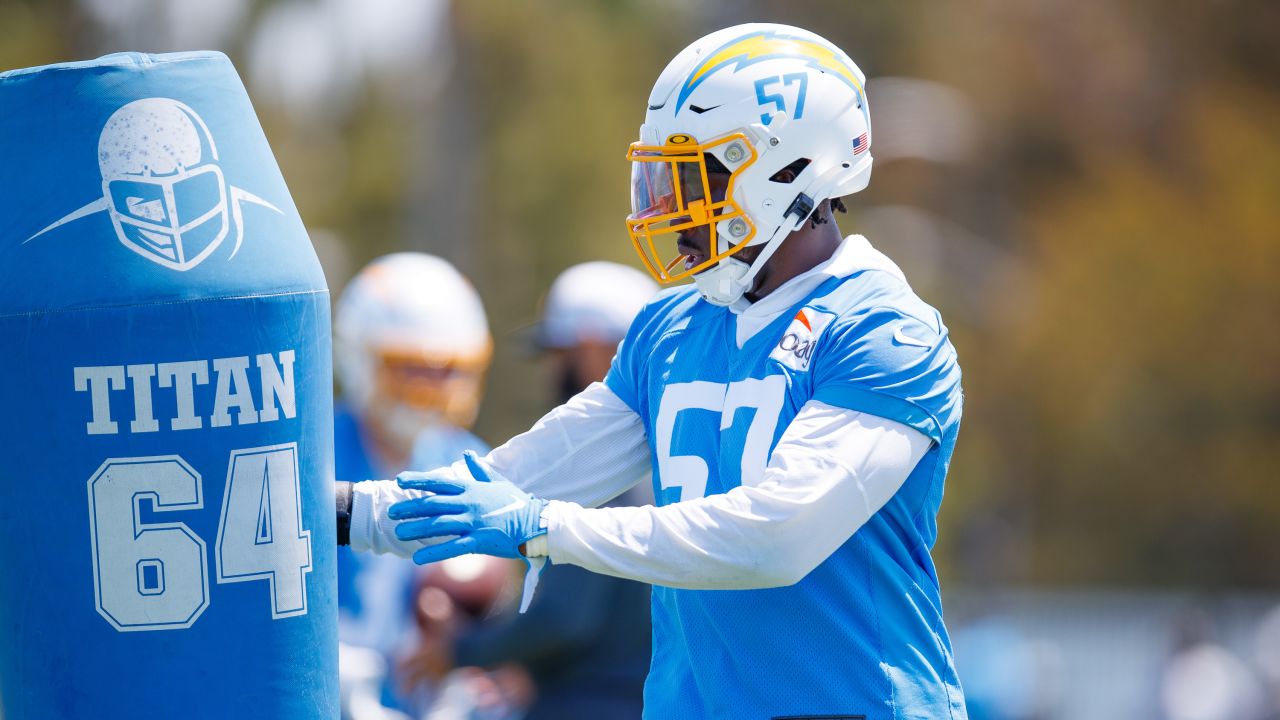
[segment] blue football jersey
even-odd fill
[[[605,381],[643,420],[652,453],[654,490],[659,506],[723,492],[761,477],[774,446],[803,405],[812,400],[897,421],[928,435],[934,443],[893,498],[846,542],[800,582],[792,586],[757,590],[690,590],[655,587],[652,596],[654,650],[645,692],[645,717],[754,718],[791,717],[966,718],[964,703],[943,621],[936,573],[929,552],[936,538],[936,517],[960,421],[962,401],[958,361],[938,312],[918,298],[900,276],[882,269],[865,269],[844,277],[831,277],[739,347],[736,337],[737,315],[701,300],[691,285],[660,293],[636,318]]]

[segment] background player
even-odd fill
[[[421,540],[446,542],[417,549],[414,560],[428,562],[468,552],[543,559],[653,583],[654,649],[644,708],[649,717],[864,715],[868,718],[966,717],[929,552],[936,537],[935,518],[961,415],[960,369],[938,313],[915,296],[896,266],[857,235],[842,240],[831,213],[839,198],[865,188],[871,171],[870,128],[862,74],[844,53],[812,33],[782,25],[746,25],[715,32],[680,53],[657,80],[639,142],[631,146],[633,211],[627,225],[648,269],[663,282],[692,276],[696,285],[661,294],[634,322],[607,377],[485,457],[432,472],[401,474],[402,502],[387,509],[385,488],[356,489],[351,540],[355,547],[403,552]],[[652,470],[659,507],[593,509]],[[664,244],[676,244],[675,258],[661,257]]]
[[[646,274],[628,266],[606,261],[594,261],[571,266],[555,278],[544,301],[539,322],[535,324],[531,340],[534,348],[546,358],[548,369],[558,390],[556,403],[563,404],[593,383],[604,379],[619,344],[639,311],[657,293],[657,287]]]
[[[525,716],[529,720],[580,720],[640,718],[642,689],[650,658],[649,588],[641,583],[598,574],[570,565],[547,567],[542,585],[525,614],[507,613],[469,624],[453,623],[460,630],[447,638],[435,632],[420,646],[414,666],[438,672],[453,666],[495,667],[511,661],[522,664],[536,684],[535,700]],[[567,402],[590,384],[604,379],[616,348],[638,312],[654,294],[657,286],[642,272],[622,265],[603,261],[579,264],[561,273],[550,288],[532,339],[538,350],[546,356],[548,373],[559,390],[558,403]],[[642,505],[654,502],[649,488],[636,486],[613,501],[614,505]]]
[[[465,450],[486,451],[485,444],[468,431],[475,418],[491,353],[491,340],[481,300],[469,282],[445,260],[423,253],[397,253],[374,260],[347,285],[337,302],[335,316],[335,367],[343,398],[335,407],[335,458],[337,478],[351,482],[390,475],[408,467],[427,468],[447,464]],[[413,647],[413,616],[414,568],[394,559],[338,549],[340,665],[344,683],[346,712],[351,712],[350,693],[376,688],[378,704],[401,708],[408,703],[392,677],[397,657]]]

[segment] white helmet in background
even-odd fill
[[[872,169],[870,122],[862,72],[844,52],[814,33],[796,27],[774,24],[747,24],[724,29],[699,39],[676,56],[661,74],[652,91],[639,139],[627,152],[632,165],[632,212],[626,222],[634,245],[653,277],[663,284],[692,276],[704,298],[717,305],[730,305],[751,288],[754,278],[783,240],[806,221],[820,203],[865,189]],[[711,233],[710,256],[693,266],[674,249],[676,233],[706,225]],[[707,179],[708,165],[731,173],[725,198],[713,198]],[[748,246],[764,246],[758,257],[749,264],[731,256]],[[659,240],[671,247],[661,252]]]
[[[536,335],[536,343],[544,349],[567,349],[586,340],[615,345],[622,340],[636,315],[657,291],[657,285],[644,273],[631,267],[605,261],[594,261],[573,266],[561,273],[554,282],[547,296]]]
[[[448,262],[432,255],[405,252],[384,256],[369,264],[351,281],[338,301],[335,316],[335,370],[346,398],[357,414],[370,420],[381,434],[406,451],[422,428],[441,422],[467,429],[474,421],[479,405],[484,375],[492,356],[492,340],[480,298],[470,283]]]

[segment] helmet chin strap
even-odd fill
[[[713,305],[726,306],[733,304],[749,289],[750,281],[747,276],[755,277],[749,265],[735,258],[730,257],[722,260],[714,266],[694,276],[695,284],[703,298]]]
[[[807,218],[807,214],[803,218],[789,226],[780,226],[765,244],[759,256],[750,264],[731,256],[720,261],[717,265],[694,276],[695,284],[703,298],[713,305],[722,306],[732,305],[751,289],[758,274],[787,237]]]

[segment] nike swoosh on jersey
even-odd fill
[[[486,518],[514,511],[523,507],[527,504],[527,500],[522,498],[517,498],[507,505],[484,514],[480,517]]]
[[[927,342],[904,334],[900,326],[894,330],[893,339],[900,344],[928,348],[932,346]]]

